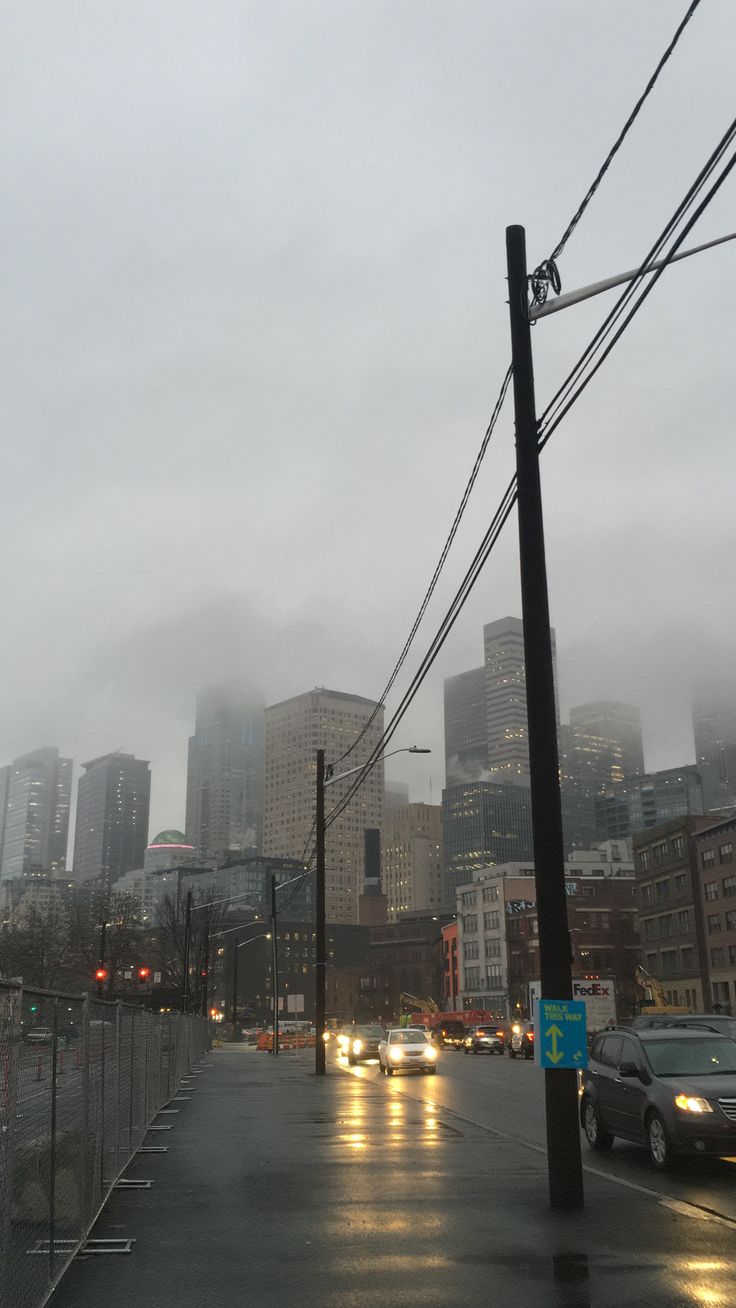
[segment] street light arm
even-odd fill
[[[326,772],[326,779],[324,783],[325,788],[351,776],[363,770],[366,764],[364,763],[354,767],[343,773],[336,776],[331,775],[330,769],[332,765],[327,765]],[[382,762],[386,759],[401,753],[422,754],[426,754],[431,753],[431,749],[427,747],[421,747],[414,746],[410,747],[403,747],[392,751],[379,757],[375,762]]]
[[[528,321],[534,322],[551,314],[598,295],[617,286],[630,282],[640,275],[651,273],[666,265],[689,257],[736,238],[735,232],[654,262],[644,268],[640,267],[633,269],[556,297],[540,305],[529,306]]]

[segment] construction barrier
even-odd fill
[[[152,1118],[174,1097],[181,1079],[209,1049],[209,1025],[205,1019],[179,1014],[155,1014],[121,1003],[108,1003],[81,996],[28,990],[0,981],[0,1215],[0,1305],[9,1308],[41,1308],[82,1245],[118,1178],[142,1144]]]

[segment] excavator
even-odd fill
[[[403,1015],[400,1019],[401,1025],[407,1025],[411,1016],[422,1014],[429,1018],[433,1017],[441,1012],[435,1001],[430,998],[422,999],[402,991],[399,1000],[399,1007]],[[432,1025],[429,1021],[422,1024],[428,1027]]]
[[[636,982],[647,998],[640,1005],[640,1011],[645,1014],[681,1015],[690,1013],[692,1010],[685,1006],[669,1004],[659,981],[653,977],[641,966],[637,965],[635,971]]]

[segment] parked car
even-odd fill
[[[367,1059],[378,1058],[380,1041],[384,1039],[385,1033],[384,1028],[379,1025],[356,1026],[351,1033],[351,1039],[347,1049],[348,1061],[352,1066]]]
[[[503,1029],[492,1026],[479,1026],[470,1029],[465,1036],[464,1049],[465,1054],[476,1054],[483,1053],[504,1055],[505,1035]]]
[[[407,1028],[396,1028],[387,1031],[385,1037],[379,1044],[379,1062],[383,1073],[390,1076],[396,1071],[415,1070],[430,1073],[436,1073],[437,1067],[438,1051],[424,1030]]]
[[[467,1029],[463,1023],[458,1020],[448,1020],[437,1025],[434,1031],[435,1040],[440,1047],[448,1047],[458,1049],[464,1048],[464,1044],[467,1033]]]
[[[26,1031],[24,1037],[26,1043],[33,1044],[49,1044],[53,1042],[53,1032],[49,1027],[40,1027],[31,1028]]]
[[[509,1057],[513,1059],[517,1057],[528,1059],[534,1058],[534,1026],[533,1022],[514,1023],[511,1029],[509,1044]]]
[[[736,1154],[736,1041],[706,1029],[676,1025],[638,1030],[620,1028],[597,1036],[591,1048],[589,1066],[581,1072],[581,1122],[590,1148],[597,1151],[610,1149],[617,1135],[645,1146],[655,1167],[666,1168],[677,1152],[730,1156]]]

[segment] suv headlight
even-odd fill
[[[683,1093],[677,1095],[674,1102],[679,1110],[694,1113],[708,1113],[713,1112],[713,1108],[707,1099],[700,1097],[690,1096]]]
[[[354,1039],[352,1047],[354,1053],[357,1054],[362,1050],[363,1046],[363,1042],[359,1039]]]
[[[399,1046],[389,1048],[389,1055],[391,1059],[396,1061],[400,1060],[403,1056],[403,1051]]]
[[[437,1059],[437,1050],[432,1046],[428,1046],[427,1050],[425,1051],[426,1055],[429,1059]]]

